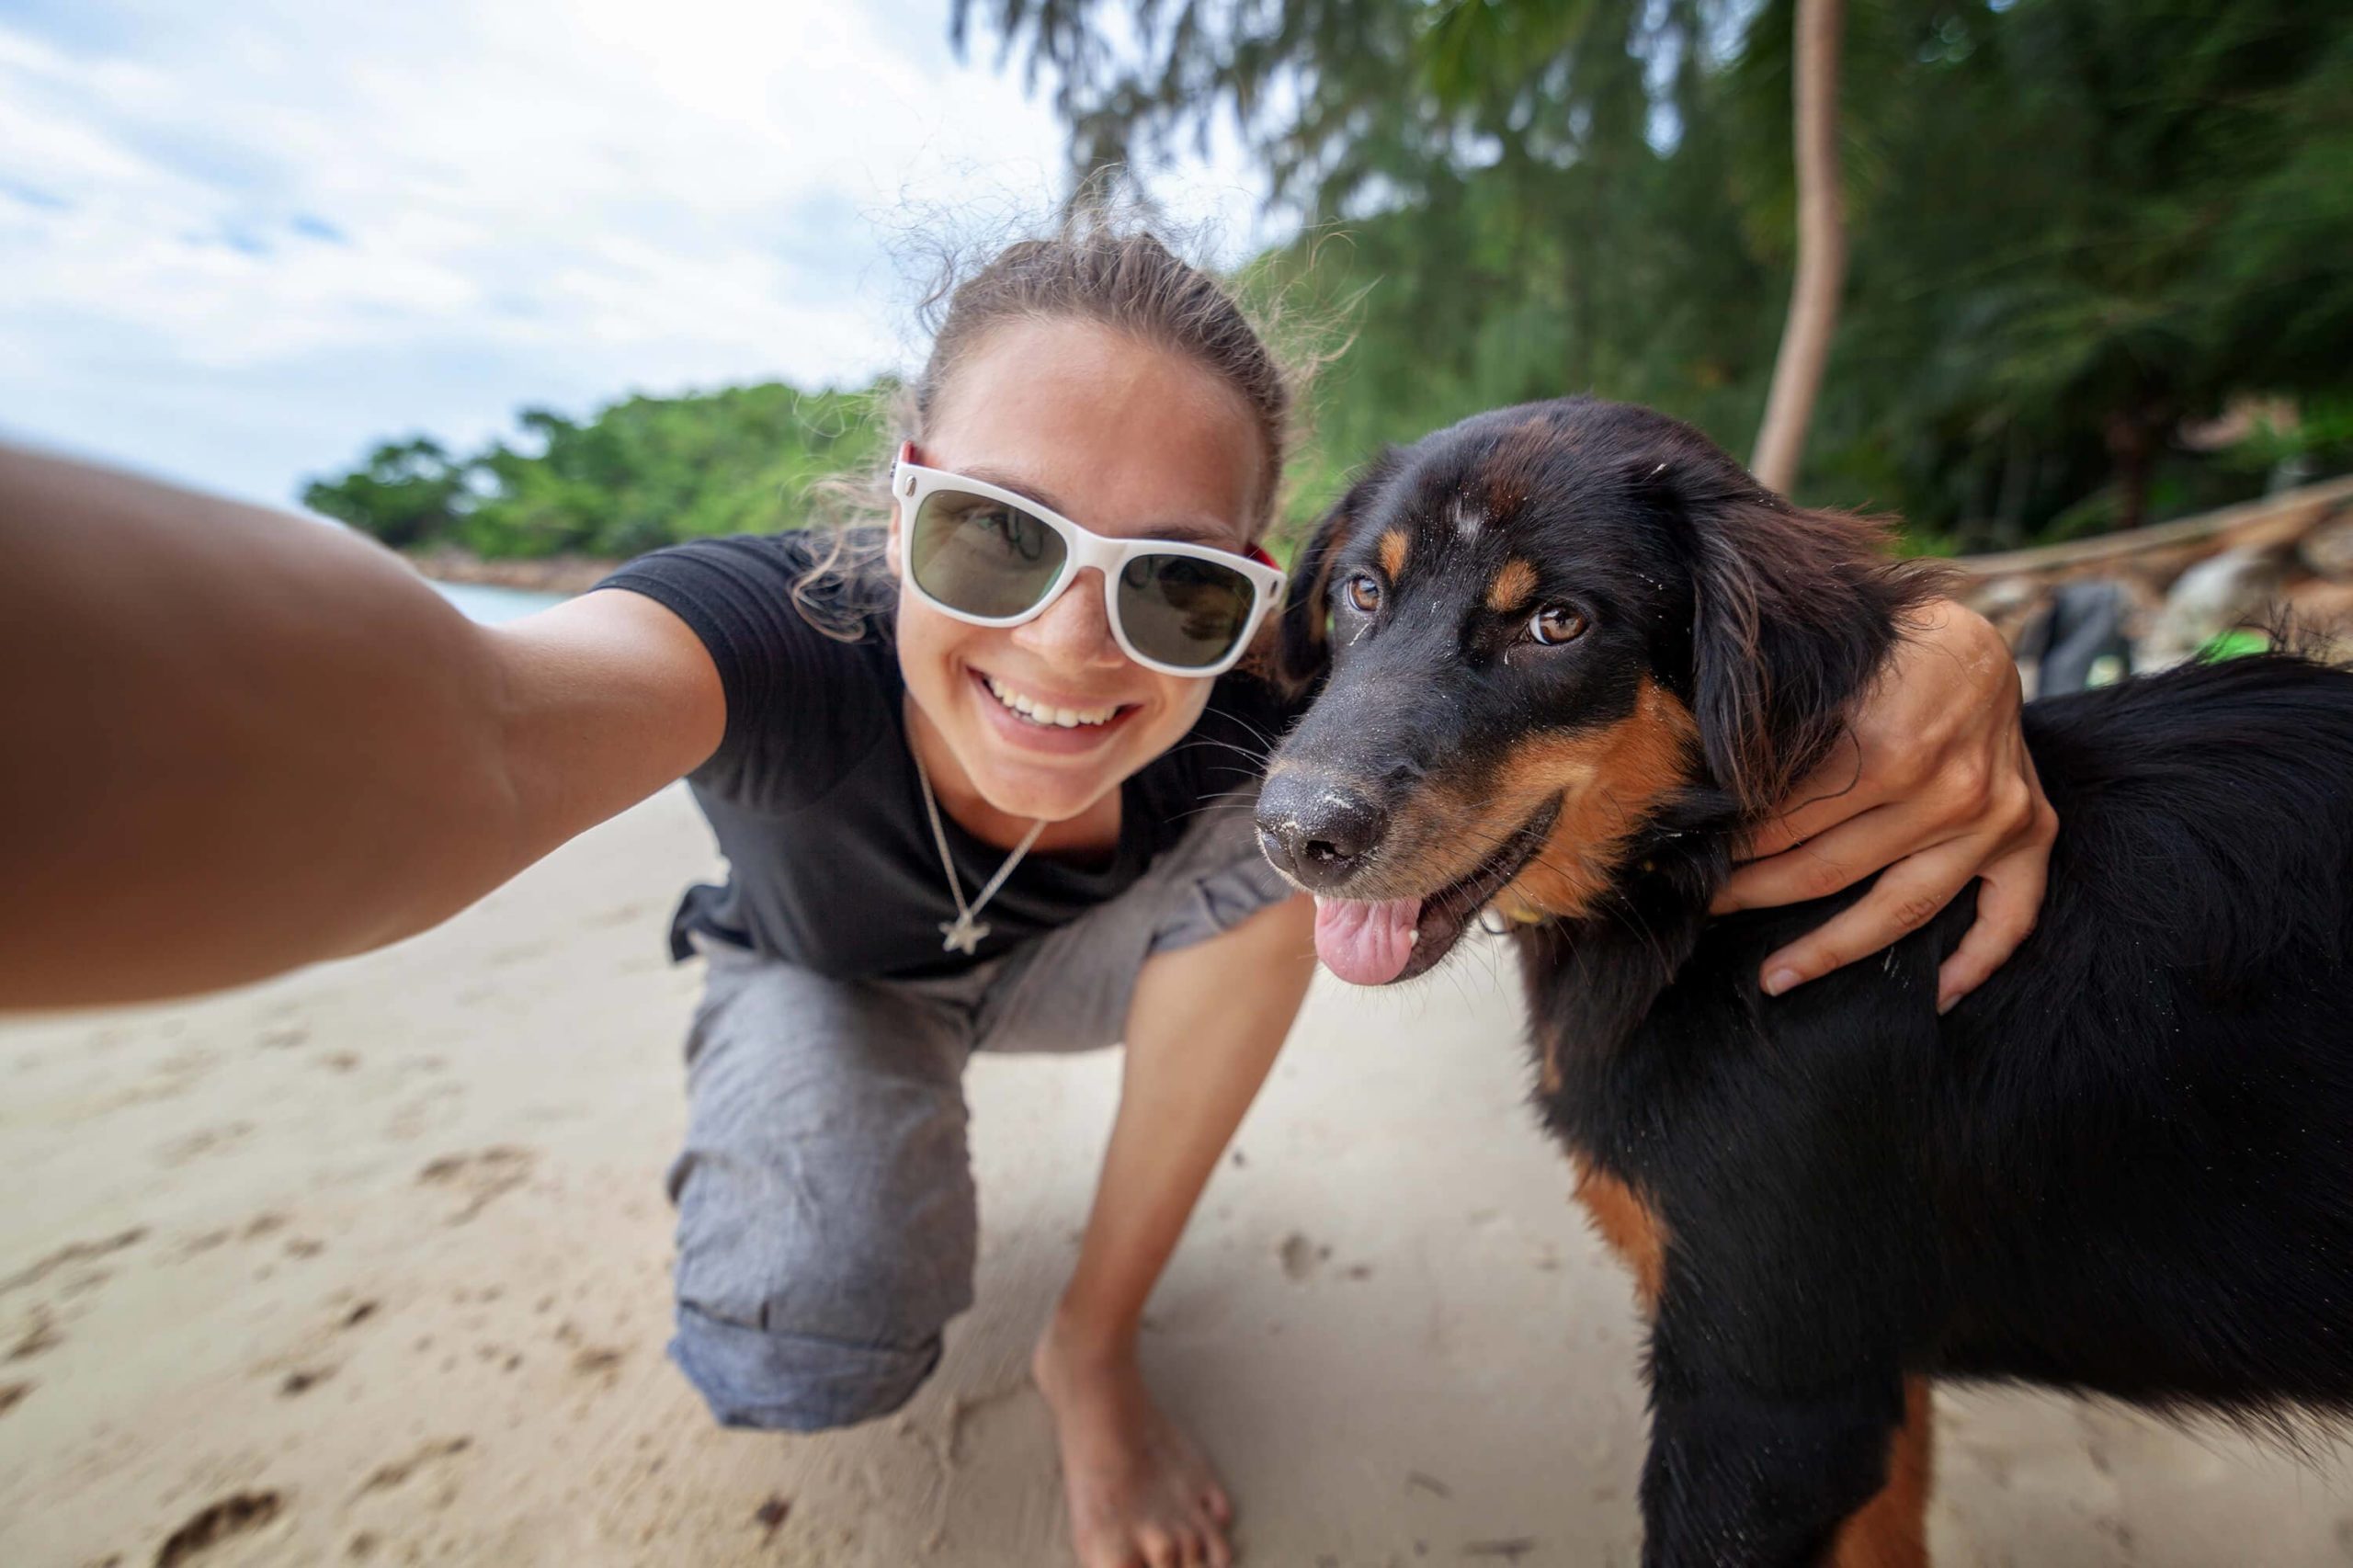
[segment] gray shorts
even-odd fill
[[[918,981],[839,981],[706,938],[707,985],[687,1037],[689,1131],[666,1181],[678,1212],[675,1358],[723,1425],[808,1431],[888,1415],[905,1402],[938,1363],[945,1324],[971,1304],[978,1225],[960,1075],[972,1050],[1067,1051],[1119,1042],[1139,970],[1150,955],[1202,941],[1279,901],[1290,891],[1258,854],[1245,799],[1213,806],[1121,896],[1010,953],[953,976]]]

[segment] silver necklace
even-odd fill
[[[944,937],[942,950],[975,955],[979,943],[989,936],[992,928],[976,918],[1040,835],[1047,824],[1043,819],[1035,820],[1027,835],[970,904],[966,903],[958,872],[953,862],[933,788],[919,754],[911,746],[929,823],[949,887],[958,911],[956,920],[938,924]]]

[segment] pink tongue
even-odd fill
[[[1404,970],[1413,951],[1415,932],[1421,910],[1420,899],[1377,902],[1316,899],[1315,947],[1323,964],[1341,979],[1360,985],[1378,985],[1394,980]]]

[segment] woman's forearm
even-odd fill
[[[344,530],[51,458],[0,449],[0,1008],[123,1000],[211,988],[373,945],[425,925],[471,869],[511,858],[518,823],[499,746],[499,667],[487,640],[391,553]]]
[[[1267,910],[1208,942],[1154,958],[1141,972],[1131,1011],[1120,1107],[1077,1263],[1059,1307],[1056,1332],[1072,1353],[1124,1354],[1144,1304],[1212,1171],[1278,1054],[1313,973],[1313,906],[1302,894]]]

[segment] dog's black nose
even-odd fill
[[[1323,892],[1339,887],[1358,869],[1364,857],[1379,845],[1387,826],[1386,814],[1381,808],[1325,777],[1304,770],[1286,769],[1269,779],[1259,795],[1256,819],[1262,846],[1271,862],[1310,889]]]

